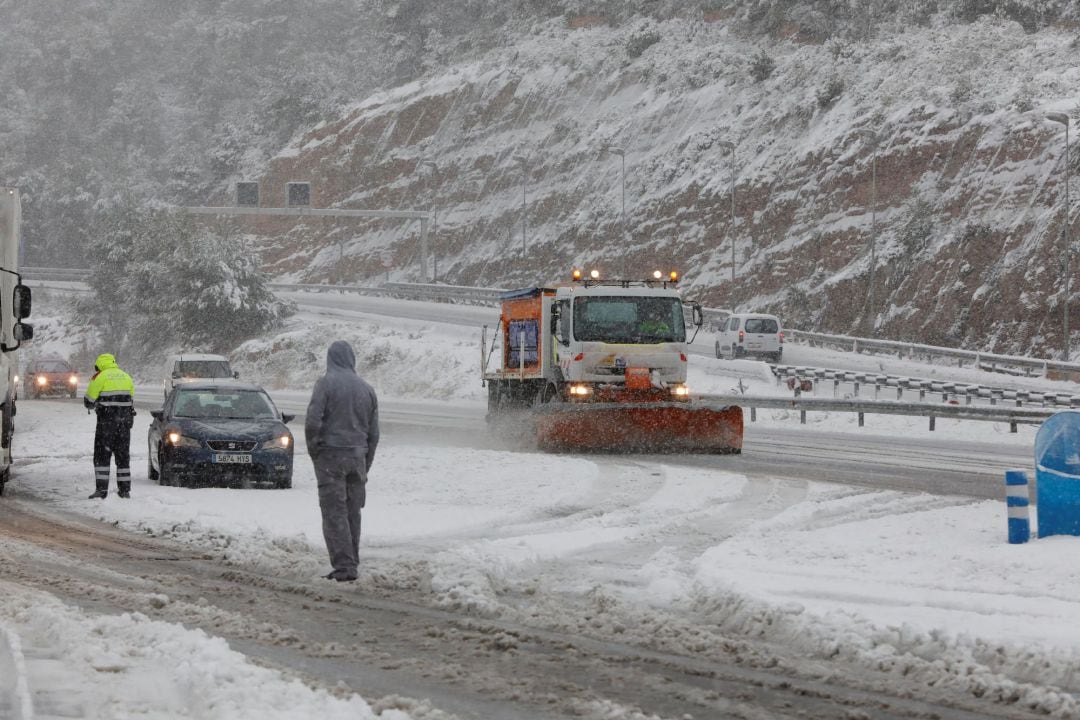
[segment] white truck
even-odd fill
[[[21,204],[19,190],[12,188],[0,187],[0,398],[3,402],[0,406],[0,495],[10,475],[12,460],[12,441],[16,411],[18,363],[17,353],[22,341],[32,339],[33,327],[21,322],[31,314],[31,291],[22,282],[18,269],[20,237]]]
[[[739,453],[742,445],[742,409],[692,401],[686,383],[687,371],[685,303],[677,289],[678,275],[665,276],[658,271],[651,280],[600,280],[597,272],[586,278],[576,270],[571,283],[525,288],[503,294],[500,324],[491,346],[482,357],[482,378],[488,389],[489,420],[497,427],[534,421],[538,446],[544,449],[595,450],[626,453],[642,450]],[[692,325],[701,328],[702,310],[692,302]],[[495,341],[502,337],[501,361],[492,363]],[[531,419],[513,411],[528,409]]]

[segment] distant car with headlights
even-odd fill
[[[268,394],[259,385],[231,380],[198,380],[178,385],[167,397],[162,409],[150,412],[153,419],[148,432],[148,477],[164,486],[269,487],[290,488],[292,483],[293,453],[293,437],[286,425],[295,415],[280,413]]]
[[[61,358],[49,356],[32,360],[28,363],[24,376],[24,393],[27,397],[36,398],[48,395],[67,395],[73,398],[77,395],[78,389],[79,375],[69,363]]]

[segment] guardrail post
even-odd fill
[[[805,425],[806,423],[806,410],[800,410],[800,423]]]
[[[864,427],[864,412],[860,411],[858,413],[858,427]]]
[[[897,400],[901,400],[902,398],[903,390],[903,386],[898,384],[897,389]]]
[[[1017,422],[1015,421],[1011,421],[1010,424],[1010,433],[1014,434],[1018,432],[1017,426]]]
[[[1020,544],[1027,543],[1030,539],[1030,512],[1029,483],[1027,475],[1023,470],[1008,470],[1005,474],[1008,532],[1008,544]]]
[[[854,397],[859,397],[859,383],[860,382],[856,381],[853,383],[854,387]]]
[[[756,422],[756,408],[755,406],[751,406],[750,410],[751,420],[752,422]]]
[[[858,340],[857,338],[852,340],[852,352],[857,353],[859,352],[858,345]]]
[[[932,413],[929,417],[929,431],[935,431],[936,423],[936,417]]]
[[[838,398],[838,389],[840,384],[840,380],[836,378],[834,378],[834,398]]]

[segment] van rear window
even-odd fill
[[[766,318],[749,318],[745,320],[744,328],[745,332],[750,333],[768,334],[773,333],[778,333],[779,329],[778,324],[775,320]]]

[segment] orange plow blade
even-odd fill
[[[743,417],[741,407],[688,402],[684,403],[664,402],[660,403],[566,403],[548,404],[536,410],[537,438],[539,449],[551,451],[652,452],[741,453],[743,437]]]

